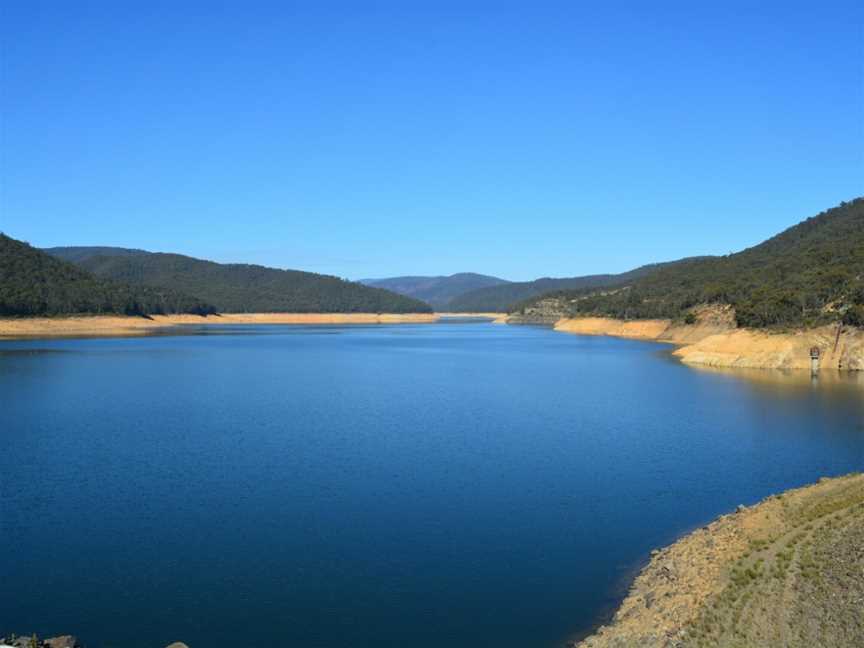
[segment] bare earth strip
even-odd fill
[[[508,313],[490,312],[437,312],[436,314],[441,317],[452,318],[482,318],[495,320],[506,317]]]
[[[439,316],[435,314],[313,313],[256,313],[252,314],[226,314],[203,317],[194,315],[156,315],[149,317],[101,316],[42,318],[0,319],[0,338],[62,337],[67,336],[125,336],[146,335],[157,330],[175,326],[192,325],[259,324],[366,324],[389,323],[425,323],[437,321]]]
[[[575,645],[581,648],[671,648],[728,647],[843,648],[864,646],[864,475],[856,474],[820,482],[773,496],[752,507],[742,507],[653,554],[648,566],[639,574],[611,624]]]
[[[864,330],[848,326],[840,327],[833,325],[811,329],[777,332],[735,328],[731,320],[731,311],[706,309],[695,325],[676,324],[668,320],[639,320],[625,321],[599,317],[563,319],[557,320],[555,330],[585,335],[604,335],[674,343],[681,346],[673,352],[685,363],[715,367],[789,369],[810,369],[810,348],[819,347],[821,356],[820,367],[827,369],[864,370]]]

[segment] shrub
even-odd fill
[[[864,306],[860,305],[855,305],[848,308],[844,314],[842,320],[843,324],[864,328]]]

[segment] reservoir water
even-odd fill
[[[370,647],[550,647],[586,631],[613,609],[649,551],[739,505],[826,476],[864,469],[864,377],[824,376],[816,385],[798,374],[706,372],[682,366],[659,344],[557,333],[547,328],[468,323],[424,325],[214,327],[144,338],[0,341],[0,632],[74,633],[91,648],[159,648],[179,639],[196,648],[225,646]]]

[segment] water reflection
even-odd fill
[[[716,367],[694,364],[687,366],[698,371],[723,375],[747,380],[754,383],[787,387],[800,387],[811,388],[823,386],[828,387],[849,387],[864,390],[864,372],[858,371],[841,371],[829,369],[823,369],[813,376],[808,370],[764,369]]]

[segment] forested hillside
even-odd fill
[[[449,310],[454,299],[468,292],[481,288],[509,284],[506,280],[491,276],[468,272],[455,274],[448,276],[407,276],[378,279],[361,279],[360,283],[389,290],[427,302],[439,310]]]
[[[292,270],[281,270],[254,265],[236,264],[221,264],[176,254],[145,253],[141,254],[101,255],[84,257],[79,263],[81,267],[101,277],[136,284],[156,287],[171,286],[210,302],[221,312],[247,313],[256,312],[320,312],[415,313],[432,311],[428,304],[385,290],[347,281],[331,276]]]
[[[607,288],[625,285],[665,265],[661,263],[643,266],[627,272],[618,274],[603,274],[566,278],[542,278],[527,282],[514,282],[474,290],[458,296],[451,301],[449,306],[453,311],[464,312],[505,312],[512,309],[516,304],[535,296],[556,291]]]
[[[529,310],[540,300],[557,300],[562,313],[573,316],[595,314],[627,319],[642,318],[685,318],[689,309],[699,304],[728,304],[734,307],[738,325],[752,327],[787,326],[809,326],[840,320],[853,325],[864,326],[864,198],[857,198],[810,218],[755,247],[723,257],[689,260],[659,269],[617,290],[601,293],[589,290],[563,291],[542,296],[518,305],[514,310],[522,312]]]
[[[53,257],[22,242],[0,234],[0,316],[47,316],[71,314],[118,314],[131,315],[184,313],[207,314],[215,312],[215,308],[200,300],[172,289],[157,289],[141,286],[133,286],[97,277],[76,266]]]
[[[62,247],[42,248],[42,251],[60,259],[74,263],[78,263],[88,258],[101,255],[108,256],[124,256],[142,254],[148,254],[149,252],[140,249],[104,246],[64,246]]]

